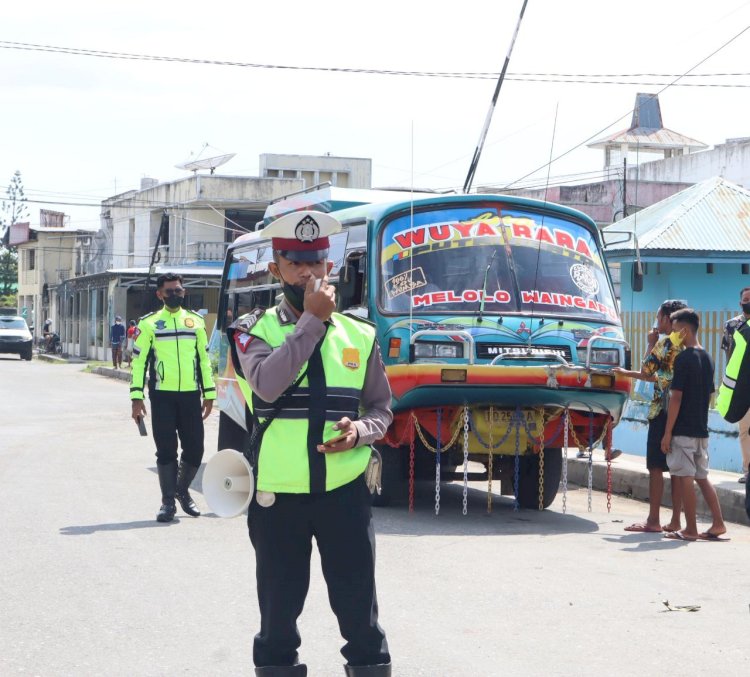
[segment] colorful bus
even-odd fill
[[[383,457],[383,504],[404,495],[415,480],[443,481],[467,476],[469,461],[481,463],[485,472],[470,475],[501,480],[501,493],[514,495],[520,507],[548,507],[555,498],[561,478],[563,441],[590,448],[618,423],[630,391],[630,381],[612,370],[630,360],[598,229],[587,215],[566,207],[518,197],[488,194],[415,194],[392,191],[358,191],[325,187],[294,195],[269,205],[264,223],[292,210],[311,209],[333,212],[344,228],[331,239],[332,280],[337,284],[338,309],[371,322],[375,326],[392,392],[393,422],[379,449]],[[224,330],[232,320],[255,307],[274,305],[280,289],[266,268],[273,255],[262,229],[238,238],[227,251],[217,327],[212,343],[219,367],[220,448],[241,448],[245,433],[245,406],[234,375]]]

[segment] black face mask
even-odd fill
[[[304,297],[306,288],[304,286],[292,285],[282,279],[282,290],[285,298],[290,305],[300,313],[304,312]]]
[[[741,306],[744,314],[749,315],[750,315],[750,303],[742,303]]]
[[[169,308],[173,310],[178,309],[183,306],[185,300],[183,296],[173,295],[166,295],[164,299],[165,305]]]

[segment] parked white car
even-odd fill
[[[23,359],[28,360],[32,360],[32,346],[33,342],[31,334],[24,318],[19,316],[0,316],[0,353],[14,353],[19,355]]]

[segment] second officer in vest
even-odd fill
[[[162,309],[141,318],[134,334],[134,342],[131,386],[132,416],[136,421],[145,417],[144,390],[148,379],[153,434],[156,445],[157,467],[162,499],[156,521],[171,522],[175,514],[175,497],[187,514],[196,517],[200,514],[188,490],[201,464],[204,451],[204,433],[203,420],[210,414],[216,394],[207,348],[207,338],[203,316],[182,307],[185,293],[181,276],[171,273],[158,276],[156,296],[165,304]],[[178,435],[183,448],[179,466],[177,460]]]
[[[382,437],[392,419],[390,408],[391,395],[373,328],[367,323],[335,312],[335,289],[326,282],[333,263],[328,261],[329,235],[342,230],[339,222],[328,214],[312,211],[283,215],[263,231],[272,238],[274,261],[268,265],[273,276],[281,282],[284,299],[275,307],[265,311],[257,309],[237,321],[230,331],[240,370],[238,380],[257,422],[273,417],[262,438],[258,457],[256,493],[248,509],[249,534],[256,554],[256,578],[261,620],[260,632],[255,636],[253,654],[257,675],[267,677],[306,676],[306,666],[297,662],[301,641],[296,622],[303,608],[309,584],[312,538],[316,541],[332,607],[346,643],[341,651],[347,662],[345,670],[350,677],[388,677],[392,671],[385,633],[379,625],[374,573],[375,540],[370,507],[371,496],[363,477],[371,456],[370,444]]]

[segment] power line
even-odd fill
[[[553,163],[580,147],[604,133],[611,127],[629,116],[633,109],[630,110],[602,129],[562,153],[536,169],[508,184],[501,186],[503,188],[508,188],[546,168],[549,164]],[[682,75],[678,76],[675,81],[662,87],[652,98],[656,97],[670,87],[675,85],[678,79],[686,76],[724,49],[750,29],[750,25],[743,28],[740,32],[736,34],[690,68]]]
[[[394,76],[484,80],[497,78],[499,73],[487,72],[463,72],[398,70],[367,68],[287,65],[220,60],[214,59],[155,55],[99,50],[0,40],[0,49],[51,53],[100,58],[134,61],[163,62],[273,70],[362,74]],[[749,88],[750,84],[724,83],[689,83],[635,82],[632,78],[673,78],[682,79],[690,74],[677,75],[653,73],[633,74],[574,74],[552,73],[514,73],[505,78],[511,81],[522,82],[630,85],[737,88]],[[750,75],[747,71],[734,73],[693,74],[689,77],[740,77]]]

